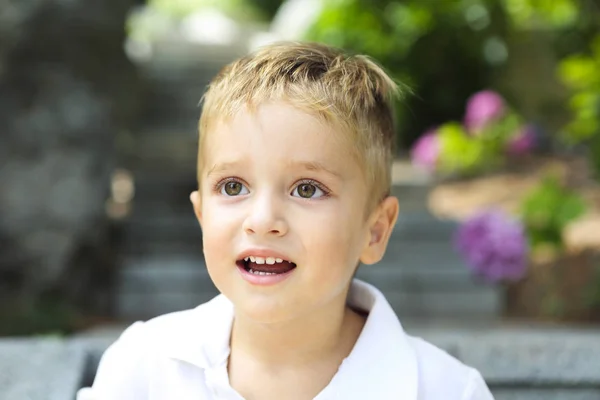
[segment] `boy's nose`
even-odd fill
[[[284,217],[281,207],[275,200],[268,196],[263,196],[254,200],[249,213],[244,223],[243,228],[245,232],[249,234],[268,235],[282,236],[286,234],[288,230],[288,225]]]

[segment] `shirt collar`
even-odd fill
[[[366,323],[351,353],[344,361],[324,393],[334,392],[339,399],[355,398],[357,393],[365,393],[365,384],[369,385],[369,397],[378,399],[397,398],[416,400],[418,384],[418,367],[416,355],[394,311],[381,292],[370,284],[354,279],[351,285],[348,298],[348,305],[368,312]],[[217,367],[226,362],[230,351],[229,342],[234,314],[233,304],[224,296],[220,295],[209,302],[192,310],[186,320],[174,334],[174,340],[170,342],[167,352],[169,357],[206,369]]]
[[[233,305],[224,295],[220,294],[208,302],[203,304],[192,310],[186,312],[186,317],[181,319],[179,324],[173,324],[171,339],[167,344],[165,351],[167,357],[188,363],[197,367],[204,369],[212,368],[226,362],[230,351],[229,343],[234,315]]]
[[[348,304],[353,307],[364,310],[369,313],[364,327],[352,351],[342,364],[338,372],[329,385],[335,389],[338,399],[345,399],[356,398],[357,394],[362,393],[368,390],[369,398],[386,399],[398,399],[417,400],[418,370],[417,357],[394,311],[381,292],[372,285],[355,279],[349,292]]]

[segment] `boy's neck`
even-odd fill
[[[303,365],[321,362],[328,359],[339,358],[340,363],[351,351],[364,325],[365,318],[347,307],[345,299],[321,308],[318,312],[309,314],[304,317],[279,323],[263,324],[250,320],[241,315],[236,315],[233,325],[231,339],[231,345],[232,353],[236,352],[252,358],[255,362],[269,367]]]

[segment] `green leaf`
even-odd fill
[[[471,174],[484,168],[493,157],[490,153],[483,141],[474,138],[468,135],[460,124],[453,122],[442,125],[438,129],[441,150],[440,159],[440,171],[452,174]]]
[[[566,58],[560,62],[558,72],[561,79],[564,84],[574,89],[588,89],[592,85],[597,85],[600,78],[600,74],[598,71],[600,64],[595,60],[590,57],[582,55],[577,55]]]
[[[541,244],[548,244],[559,247],[563,247],[562,237],[562,233],[567,224],[575,220],[584,214],[586,210],[585,203],[579,194],[562,186],[556,177],[548,176],[535,188],[525,197],[521,205],[521,214],[531,243],[535,246]]]

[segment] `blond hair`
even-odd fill
[[[283,42],[266,46],[224,67],[211,82],[203,98],[203,108],[199,123],[201,152],[203,140],[213,123],[231,118],[243,108],[251,110],[269,101],[284,101],[302,110],[312,114],[337,127],[341,127],[348,139],[352,153],[363,165],[366,179],[372,193],[370,205],[374,205],[389,195],[391,184],[391,168],[395,145],[395,132],[393,98],[398,92],[398,86],[374,61],[363,55],[347,55],[340,50],[325,45],[312,43]],[[199,180],[201,168],[199,163],[198,174]]]

